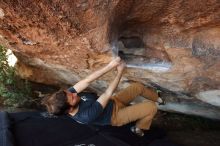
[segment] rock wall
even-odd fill
[[[220,119],[220,6],[220,0],[214,0],[116,0],[46,0],[0,0],[0,43],[12,49],[18,60],[17,66],[18,72],[23,78],[47,84],[53,84],[61,86],[65,84],[73,84],[93,71],[107,63],[114,56],[119,55],[126,61],[128,66],[120,84],[119,89],[125,87],[131,81],[139,81],[148,86],[161,89],[165,94],[168,104],[158,108],[165,110],[203,116],[213,118]],[[92,84],[90,88],[100,93],[107,87],[109,81],[114,77],[114,73],[110,72],[100,79]]]

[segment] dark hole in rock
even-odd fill
[[[158,72],[164,71],[168,71],[169,70],[171,66],[171,62],[166,52],[162,50],[160,50],[153,48],[145,47],[144,43],[143,43],[142,39],[141,39],[137,37],[120,37],[117,43],[116,44],[118,45],[113,46],[113,52],[114,54],[120,56],[126,63],[128,68],[129,67],[136,68],[145,69]]]
[[[142,40],[138,37],[137,36],[125,37],[124,38],[123,36],[119,38],[119,42],[120,40],[124,45],[126,48],[143,48],[144,46],[144,44]]]

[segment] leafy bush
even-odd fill
[[[21,106],[26,102],[27,102],[30,97],[31,93],[31,91],[30,84],[26,81],[19,78],[15,73],[15,68],[10,66],[9,65],[7,59],[8,57],[6,48],[0,45],[0,97],[3,98],[4,103],[3,104],[8,106],[12,106],[16,107]]]

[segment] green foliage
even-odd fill
[[[8,57],[6,48],[0,45],[0,97],[3,98],[4,103],[3,103],[4,105],[17,107],[23,105],[29,98],[31,94],[31,90],[30,85],[28,82],[21,79],[15,74],[15,68],[8,65],[7,57],[8,59]]]

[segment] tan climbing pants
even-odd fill
[[[136,127],[146,130],[149,129],[153,118],[157,111],[157,107],[155,103],[156,102],[158,98],[158,94],[153,90],[144,86],[143,84],[139,83],[132,83],[130,86],[123,90],[118,93],[114,96],[112,98],[114,102],[111,123],[114,126],[120,126],[136,121]],[[137,96],[142,96],[150,100],[152,101],[146,101],[132,105],[128,104]]]

